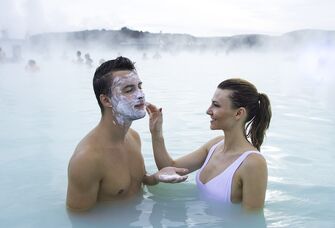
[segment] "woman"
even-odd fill
[[[196,175],[197,186],[201,192],[210,197],[228,203],[241,203],[244,208],[249,209],[258,209],[264,206],[265,195],[267,183],[267,165],[265,159],[259,151],[264,139],[265,131],[268,129],[271,117],[271,109],[269,100],[267,95],[258,92],[255,86],[246,80],[238,79],[229,79],[220,83],[213,96],[211,104],[206,113],[211,117],[210,126],[211,130],[223,130],[224,136],[217,137],[211,140],[195,151],[175,160],[170,157],[165,147],[162,129],[162,110],[151,104],[147,104],[147,111],[150,117],[150,129],[152,137],[153,150],[156,164],[159,169],[169,166],[186,168],[191,172],[199,169]]]

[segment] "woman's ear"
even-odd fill
[[[236,121],[237,120],[238,120],[245,117],[246,115],[246,109],[243,107],[239,107],[241,108],[238,108],[235,114]]]
[[[100,101],[104,107],[111,107],[112,105],[111,100],[108,96],[104,94],[100,94],[99,98],[100,100]]]

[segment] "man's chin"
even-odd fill
[[[145,117],[146,116],[146,112],[144,110],[143,113],[138,113],[135,117],[134,115],[132,119],[135,120],[141,119]]]

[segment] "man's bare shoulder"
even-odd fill
[[[138,143],[140,143],[141,139],[140,140],[140,136],[138,132],[131,128],[129,128],[128,133],[131,138],[132,139],[136,141]]]
[[[140,137],[139,133],[135,130],[131,128],[129,128],[128,133],[133,137],[135,137],[139,139]]]
[[[84,137],[79,143],[76,148],[70,160],[69,165],[69,174],[77,174],[89,172],[97,172],[101,162],[101,157],[99,151],[100,150],[99,145],[95,139],[94,134],[90,133]]]

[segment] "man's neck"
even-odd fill
[[[102,116],[100,122],[99,121],[98,127],[103,133],[103,134],[111,140],[115,142],[124,142],[125,140],[126,135],[130,127],[132,122],[130,121],[122,123],[124,124],[119,124],[113,117],[113,116],[105,114],[105,115]]]

